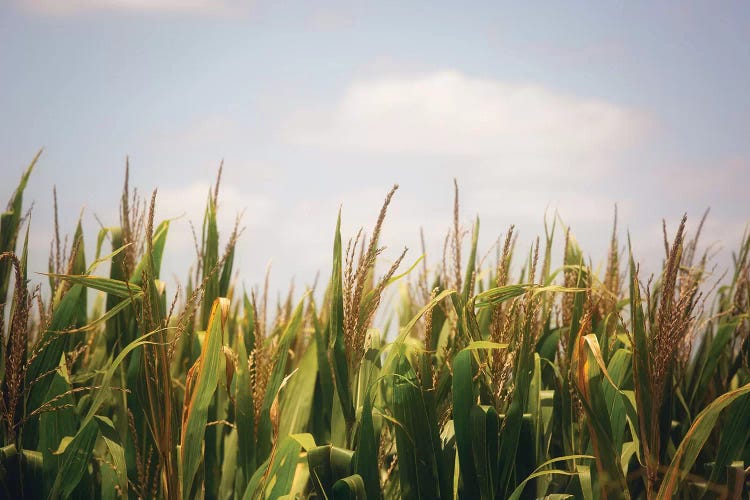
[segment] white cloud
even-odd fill
[[[172,13],[181,13],[222,14],[234,11],[240,8],[235,2],[228,0],[68,0],[64,1],[54,0],[18,0],[18,4],[22,7],[33,12],[50,15],[69,15],[91,11],[115,11],[153,13],[163,12]]]
[[[380,78],[353,82],[333,108],[307,110],[291,116],[284,131],[293,143],[329,149],[401,154],[456,155],[481,160],[512,162],[521,168],[546,169],[572,165],[594,169],[604,166],[611,155],[624,151],[640,139],[648,129],[650,122],[642,113],[600,99],[576,97],[536,84],[524,84],[469,77],[454,70],[411,77]]]

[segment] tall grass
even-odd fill
[[[383,272],[377,264],[383,247],[380,236],[396,186],[388,194],[372,230],[342,239],[340,214],[333,231],[332,269],[324,293],[289,291],[287,297],[271,304],[267,285],[248,291],[237,288],[232,271],[239,229],[221,239],[217,228],[218,182],[208,196],[195,265],[187,271],[184,291],[169,290],[160,278],[161,263],[169,254],[169,221],[154,221],[156,192],[147,203],[131,193],[126,175],[118,223],[99,232],[95,256],[85,256],[81,224],[67,246],[56,230],[49,270],[49,295],[28,280],[28,224],[24,217],[23,193],[38,156],[25,171],[0,221],[0,324],[4,328],[1,354],[0,496],[7,498],[392,498],[741,498],[748,485],[750,421],[749,321],[750,235],[743,235],[729,275],[711,290],[708,256],[700,251],[699,232],[688,234],[684,218],[670,239],[664,230],[665,257],[658,275],[642,277],[636,258],[614,224],[604,274],[595,272],[570,230],[556,220],[529,249],[517,248],[513,226],[500,241],[493,264],[480,257],[478,219],[468,232],[461,227],[457,185],[452,228],[433,268],[420,258],[407,268],[404,253]],[[398,287],[398,303],[380,305],[388,287]],[[94,273],[101,262],[110,262],[108,277]],[[564,265],[554,270],[552,257],[559,251]],[[393,340],[384,336],[390,324],[398,328]],[[87,303],[87,289],[96,291],[94,304]]]

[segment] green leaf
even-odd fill
[[[311,481],[318,494],[324,498],[333,494],[334,483],[340,479],[349,476],[352,470],[354,451],[343,449],[330,445],[318,446],[307,450],[308,467]]]
[[[57,450],[64,453],[56,478],[48,498],[69,497],[78,484],[85,473],[93,453],[93,449],[98,435],[98,427],[95,422],[90,421],[81,427],[81,430],[69,441],[63,441],[64,450]]]
[[[650,368],[648,342],[636,266],[631,251],[630,256],[630,304],[631,320],[630,325],[633,342],[633,372],[637,411],[637,428],[641,445],[641,450],[639,454],[648,463],[659,458],[652,455],[656,452],[652,449],[649,457],[642,445],[654,442],[649,427],[646,423],[650,421],[652,396],[650,392],[651,383],[650,378]]]
[[[750,436],[750,396],[744,396],[732,406],[723,425],[715,461],[711,471],[709,482],[717,482],[721,472],[731,465],[733,461],[742,459],[743,452]]]
[[[727,320],[722,318],[717,331],[708,345],[708,351],[702,362],[696,379],[697,379],[692,395],[691,400],[697,403],[706,395],[706,390],[711,378],[715,376],[715,372],[720,362],[723,358],[722,354],[726,351],[727,344],[734,340],[735,331],[741,320],[740,318],[734,318]]]
[[[140,298],[143,296],[143,290],[139,285],[129,282],[122,281],[109,278],[90,276],[82,274],[59,274],[49,273],[48,276],[61,279],[92,289],[101,291],[110,295],[126,299],[131,297]]]
[[[497,493],[502,496],[507,495],[511,485],[513,472],[515,467],[525,411],[528,406],[529,393],[534,369],[534,356],[530,321],[525,321],[520,333],[521,337],[519,349],[517,356],[514,377],[515,388],[512,394],[509,406],[506,412],[500,439],[500,448],[499,452],[500,470]]]
[[[79,285],[74,285],[65,294],[55,310],[51,321],[47,330],[43,333],[37,346],[30,356],[31,361],[25,375],[25,386],[29,391],[26,406],[27,415],[38,409],[46,401],[45,397],[50,381],[54,377],[53,373],[69,343],[69,337],[63,334],[58,333],[72,324],[78,311],[78,302],[83,292],[83,288]],[[26,446],[31,448],[35,446],[38,433],[36,427],[38,423],[38,418],[31,418],[25,425]],[[44,347],[37,351],[40,346]]]
[[[311,343],[306,350],[298,364],[295,376],[291,378],[281,397],[280,406],[280,416],[279,435],[295,434],[305,431],[309,421],[314,402],[314,394],[317,372],[317,347],[316,343]]]
[[[0,214],[0,253],[9,252],[15,252],[17,238],[22,217],[23,217],[23,194],[27,184],[29,177],[37,162],[42,152],[40,149],[22,175],[17,187],[8,203],[8,209]],[[8,290],[12,263],[7,259],[0,259],[0,303],[5,304]],[[0,345],[0,354],[2,354],[2,345]]]
[[[500,423],[496,410],[490,406],[481,406],[474,404],[470,411],[471,432],[473,456],[481,498],[488,499],[496,497],[496,487],[498,483],[498,447]]]
[[[53,374],[44,401],[57,401],[54,405],[57,410],[42,413],[39,418],[39,442],[38,446],[43,456],[43,465],[45,488],[45,494],[49,494],[54,484],[57,473],[61,465],[62,457],[53,453],[59,447],[62,440],[65,436],[71,436],[75,434],[78,427],[78,423],[74,408],[75,402],[72,394],[68,392],[71,388],[66,378],[62,373],[66,373],[65,366],[62,362],[59,371]]]
[[[378,440],[375,431],[372,413],[372,402],[369,388],[365,392],[360,424],[360,428],[354,462],[354,470],[362,479],[367,495],[367,497],[374,500],[380,498],[381,492],[379,476],[380,476],[378,461]]]
[[[104,441],[111,459],[111,463],[114,467],[117,483],[116,482],[117,490],[114,484],[106,484],[102,481],[102,485],[108,492],[108,498],[116,498],[121,495],[126,499],[128,495],[128,487],[127,468],[124,451],[120,438],[111,420],[104,416],[95,416],[94,418],[98,426],[98,430]]]
[[[321,325],[317,314],[312,314],[312,320],[315,339],[317,359],[317,380],[316,393],[319,389],[319,394],[316,395],[316,410],[313,415],[313,432],[316,436],[325,438],[324,441],[330,441],[331,421],[335,391],[333,378],[331,370],[331,363],[328,356],[329,350],[329,341],[328,337],[330,326],[329,324]],[[311,297],[312,308],[315,310],[315,303]]]
[[[398,372],[399,376],[393,378],[393,398],[392,407],[394,419],[401,424],[395,427],[396,443],[399,460],[398,464],[402,498],[440,498],[440,475],[443,468],[440,454],[435,452],[440,446],[432,441],[439,438],[437,422],[429,420],[419,382],[413,369],[406,357],[399,357]]]
[[[475,402],[475,396],[473,380],[474,374],[473,359],[470,351],[463,350],[453,359],[453,377],[452,382],[453,404],[453,417],[457,450],[463,485],[463,498],[479,498],[479,490],[473,450],[470,412]]]
[[[222,443],[224,452],[221,463],[221,474],[218,493],[218,498],[223,499],[227,499],[238,498],[245,491],[243,486],[241,490],[237,485],[238,471],[238,453],[237,430],[232,428],[225,436]]]
[[[355,474],[341,479],[336,482],[333,487],[333,498],[336,500],[340,499],[345,500],[367,500],[368,497],[366,493],[364,483],[362,477],[357,474]]]
[[[167,237],[170,221],[167,220],[160,223],[155,230],[152,239],[152,249],[151,253],[145,253],[130,276],[130,281],[137,285],[142,285],[143,272],[149,267],[148,258],[151,257],[151,270],[153,273],[152,279],[159,279],[160,275],[160,269]]]
[[[632,356],[630,352],[625,349],[617,349],[610,357],[607,369],[616,387],[611,384],[604,384],[602,388],[604,393],[605,402],[610,416],[612,431],[612,438],[615,451],[619,455],[621,454],[625,435],[625,428],[627,424],[627,411],[622,396],[617,392],[617,387],[623,387],[627,384],[632,384]]]
[[[704,444],[708,439],[717,421],[722,410],[743,396],[750,393],[750,383],[719,396],[702,411],[698,415],[678,447],[668,468],[657,495],[657,500],[674,498],[680,485],[684,482]]]
[[[244,491],[251,476],[255,469],[255,446],[256,442],[253,394],[248,363],[249,358],[244,339],[239,336],[237,344],[237,352],[238,358],[235,388],[236,411],[235,420],[237,435],[237,465],[235,479],[235,497],[239,498]]]
[[[287,436],[281,439],[275,451],[257,470],[251,479],[243,495],[243,500],[262,498],[276,499],[290,493],[293,483],[294,475],[299,459],[301,442],[314,441],[309,434]]]
[[[406,340],[409,334],[420,319],[430,310],[434,308],[443,300],[447,297],[457,294],[452,290],[444,290],[435,297],[427,304],[419,310],[405,326],[401,328],[400,333],[394,341],[385,348],[388,350],[383,366],[382,373],[386,374],[395,372],[395,360],[406,351]]]
[[[333,378],[343,414],[349,429],[355,423],[355,410],[353,404],[353,399],[350,392],[350,377],[345,350],[343,322],[344,322],[342,260],[341,235],[340,227],[341,223],[341,212],[339,211],[335,233],[331,282],[330,288],[331,292],[331,307],[329,319],[329,349],[332,360]]]
[[[557,469],[547,469],[548,466],[558,462],[582,459],[594,459],[595,457],[588,455],[567,455],[569,456],[560,457],[549,460],[540,465],[535,471],[524,479],[516,488],[508,498],[508,500],[516,500],[520,499],[526,485],[530,480],[547,475],[561,475],[572,476],[578,474],[577,472],[573,472]],[[543,498],[568,498],[572,495],[555,496],[557,495],[550,495]]]
[[[285,377],[289,346],[301,327],[303,307],[307,294],[299,302],[279,339],[279,343],[276,350],[277,358],[268,380],[261,408],[258,426],[257,460],[263,459],[270,453],[273,436],[272,425],[270,413],[274,401],[277,397]]]
[[[601,489],[602,498],[606,498],[613,494],[629,498],[627,486],[620,464],[620,450],[615,447],[611,422],[611,417],[602,386],[602,375],[591,351],[587,346],[598,345],[598,340],[595,334],[589,334],[578,339],[576,356],[577,362],[577,377],[574,386],[578,392],[583,407],[588,417],[586,421],[590,430],[590,436],[596,458],[599,485]]]
[[[210,192],[207,204],[203,223],[201,252],[202,258],[202,277],[205,282],[204,294],[200,322],[201,327],[207,326],[209,318],[209,311],[215,299],[219,298],[220,286],[220,278],[219,273],[213,271],[219,259],[219,249],[218,251],[219,240],[216,217],[216,201]]]
[[[195,487],[194,481],[203,457],[204,435],[208,417],[208,411],[218,384],[221,350],[230,304],[228,299],[220,298],[214,302],[209,320],[203,348],[201,355],[188,376],[187,386],[193,389],[186,391],[182,437],[180,449],[181,460],[182,492],[183,498],[188,498]],[[194,382],[190,380],[192,374]]]
[[[464,280],[464,287],[461,294],[464,304],[468,302],[470,296],[472,291],[472,286],[474,283],[474,274],[476,271],[476,256],[480,223],[479,222],[479,217],[476,217],[473,228],[470,252],[468,261],[467,262],[466,272]]]
[[[312,484],[316,492],[325,499],[330,494],[333,483],[333,475],[330,458],[331,444],[309,449],[307,455],[309,473]]]
[[[229,249],[229,250],[221,270],[221,274],[219,282],[219,292],[220,296],[228,296],[231,284],[232,272],[235,254],[235,247],[233,244]]]

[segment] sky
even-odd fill
[[[743,2],[546,2],[541,7],[525,2],[240,2],[232,0],[5,0],[0,7],[0,200],[8,200],[22,171],[40,147],[45,148],[24,198],[34,204],[31,223],[31,269],[45,272],[53,225],[52,188],[57,187],[62,232],[72,234],[81,212],[92,254],[99,222],[115,226],[126,157],[130,159],[131,183],[146,195],[158,187],[157,218],[173,218],[163,276],[169,282],[184,281],[194,256],[189,220],[199,226],[208,192],[223,159],[219,214],[224,240],[239,212],[245,228],[236,257],[240,282],[248,287],[260,282],[270,262],[272,290],[284,290],[292,278],[300,286],[311,283],[317,271],[327,279],[337,210],[342,209],[344,239],[373,224],[385,194],[395,182],[400,184],[383,231],[384,264],[409,246],[408,262],[420,256],[419,227],[424,227],[430,266],[440,261],[443,237],[451,224],[454,177],[460,186],[462,224],[468,228],[477,214],[481,219],[480,251],[485,251],[513,223],[517,227],[522,248],[543,231],[544,216],[558,212],[596,265],[605,259],[615,204],[618,208],[621,241],[629,229],[637,259],[657,266],[663,256],[662,217],[672,234],[683,212],[693,229],[706,208],[712,208],[702,240],[719,251],[716,261],[725,268],[750,218],[750,4]]]

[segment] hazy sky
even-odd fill
[[[513,222],[526,242],[541,231],[545,209],[558,210],[596,263],[604,257],[615,202],[619,205],[621,228],[630,228],[639,258],[656,262],[661,256],[661,218],[665,216],[672,230],[684,211],[694,223],[711,206],[705,242],[722,242],[725,263],[750,217],[750,4],[743,2],[549,2],[535,10],[528,3],[354,2],[237,2],[230,0],[7,0],[0,5],[0,200],[7,201],[21,172],[40,146],[46,150],[31,181],[26,200],[35,202],[32,225],[32,269],[45,270],[52,224],[51,186],[58,186],[62,231],[72,232],[82,206],[91,249],[97,229],[93,213],[106,224],[115,224],[126,155],[130,155],[132,182],[145,194],[157,187],[159,217],[185,216],[173,225],[166,271],[184,277],[193,255],[187,220],[199,221],[220,160],[225,161],[220,210],[224,237],[236,214],[245,209],[245,231],[237,261],[244,283],[257,284],[272,259],[274,288],[284,287],[292,276],[307,284],[319,268],[327,278],[337,208],[342,204],[346,239],[360,225],[370,226],[390,185],[400,183],[383,236],[391,257],[408,244],[411,261],[418,256],[418,228],[424,226],[431,249],[439,249],[452,215],[452,177],[459,179],[465,225],[478,213],[482,221],[480,244],[485,249]]]

